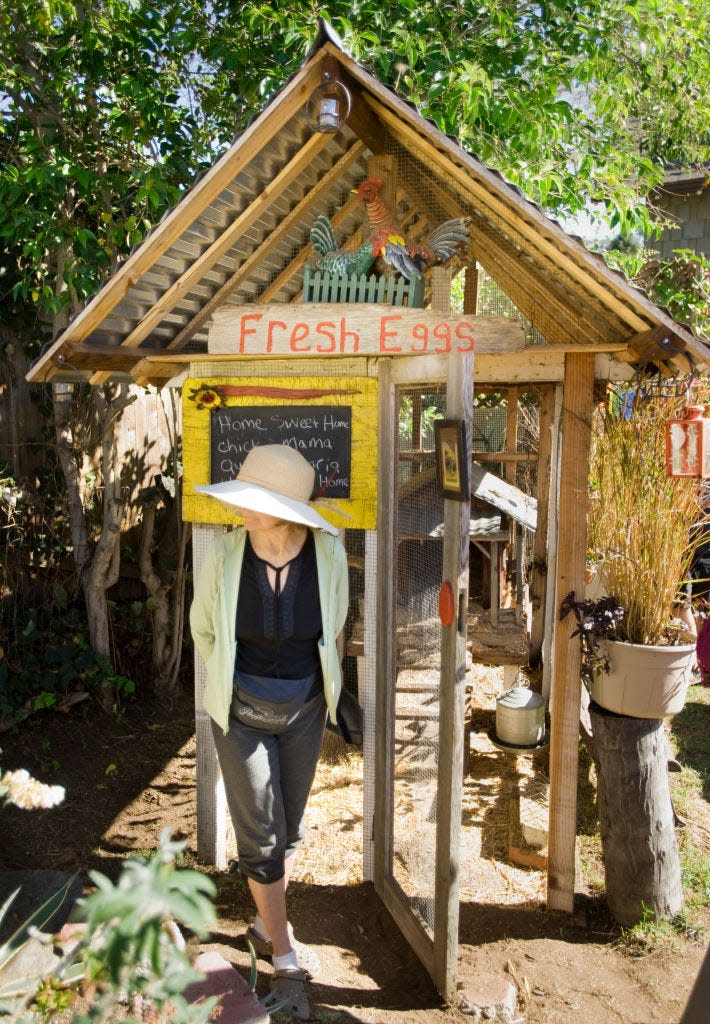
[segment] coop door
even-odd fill
[[[454,574],[452,592],[453,624],[445,629],[440,620],[440,590],[443,579],[451,579],[450,543],[445,541],[448,529],[458,530],[462,503],[445,500],[437,483],[434,423],[445,412],[446,396],[442,385],[438,390],[392,386],[391,401],[397,429],[392,431],[392,485],[380,487],[381,525],[378,529],[379,617],[378,736],[375,847],[375,887],[445,998],[454,994],[458,923],[457,873],[463,745],[463,667],[465,660],[465,599],[457,589],[464,573]],[[467,566],[468,534],[456,553]]]

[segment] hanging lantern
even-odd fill
[[[687,477],[706,478],[710,477],[710,420],[704,416],[704,407],[700,405],[686,405],[677,418],[666,421],[666,475],[673,477]]]
[[[351,99],[350,93],[338,76],[335,62],[328,62],[322,71],[321,81],[312,94],[309,103],[309,118],[312,129],[319,132],[328,133],[335,133],[340,129],[350,115]]]

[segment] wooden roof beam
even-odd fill
[[[560,272],[558,266],[539,251],[532,250],[529,254],[531,260],[535,260],[541,268],[540,276],[530,279],[534,282],[531,286],[549,293],[555,293],[567,309],[567,316],[571,314],[569,295],[574,296],[578,304],[582,306],[582,319],[589,329],[602,337],[605,333],[600,327],[601,319],[598,312],[591,311],[588,304],[590,293]],[[485,232],[495,231],[496,237],[500,238],[519,259],[522,251],[515,248],[510,241],[510,236],[516,232],[508,223],[485,204],[474,206],[475,214],[484,222]],[[628,325],[608,308],[605,312],[604,322],[608,325],[607,334],[613,332],[617,335],[622,335],[628,331]],[[464,189],[457,180],[453,185],[460,198],[464,198]],[[567,294],[555,283],[558,279],[567,290]],[[468,197],[469,205],[473,201]]]
[[[187,364],[183,362],[159,362],[149,359],[145,359],[135,364],[131,372],[135,383],[141,386],[151,385],[157,387],[162,387],[171,379],[184,371]]]
[[[284,287],[290,279],[299,273],[311,254],[311,249],[307,245],[259,295],[259,303],[266,303]],[[330,218],[331,224],[336,231],[344,221],[348,219],[357,203],[357,199],[353,196]],[[355,248],[361,243],[364,229],[360,227],[343,242],[343,248]],[[134,368],[134,373],[148,373],[148,365],[151,370],[156,366],[149,353],[145,362],[141,361]],[[173,343],[160,353],[161,357],[166,355]],[[144,350],[142,348],[139,353],[143,355]]]
[[[162,348],[142,347],[138,350],[125,348],[121,345],[105,345],[88,343],[68,343],[66,347],[66,356],[63,352],[57,355],[57,363],[70,366],[76,365],[96,371],[101,363],[101,370],[115,369],[119,368],[129,370],[136,361],[136,357],[148,358],[165,354]]]
[[[485,233],[480,226],[477,218],[473,217],[470,226],[475,257],[532,324],[551,343],[564,343],[576,336],[583,335],[585,340],[602,344],[606,342],[619,343],[619,336],[603,332],[597,322],[585,311],[572,311],[567,301],[549,283],[543,293],[539,282],[527,266],[521,254],[505,239],[485,225]]]
[[[683,351],[684,344],[673,332],[668,330],[664,325],[659,325],[649,330],[638,333],[628,339],[628,355],[629,361],[638,362],[648,362],[671,358]]]
[[[241,235],[291,186],[294,181],[328,143],[328,137],[322,133],[314,132],[304,145],[242,212],[160,297],[122,343],[122,347],[137,347],[175,306],[196,281],[200,280],[214,263],[235,245]]]
[[[341,75],[343,83],[350,92],[351,100],[351,109],[346,122],[351,129],[362,141],[373,154],[382,154],[385,150],[387,132],[382,122],[363,98],[361,85],[353,80],[351,76],[346,73]]]
[[[444,152],[372,95],[366,95],[367,101],[405,148],[420,158],[422,152],[439,165],[445,162],[447,171],[465,195],[475,195],[477,201],[495,216],[509,225],[509,229],[524,237],[536,251],[550,259],[557,272],[568,278],[570,288],[582,294],[590,291],[633,329],[639,331],[646,329],[649,325],[627,305],[613,294],[609,281],[598,280],[590,266],[581,267],[541,232],[540,225],[532,223],[523,214],[522,209],[515,210],[497,197],[503,182],[498,182],[495,191],[478,180],[476,172],[480,170],[470,157],[471,168],[460,166],[449,154]],[[467,163],[467,154],[461,149],[461,160]],[[532,206],[526,199],[526,205]]]
[[[559,289],[546,272],[539,280],[531,267],[529,271],[529,288],[544,289],[546,304],[556,305],[562,322],[573,323],[576,331],[578,324],[578,319],[571,310],[568,295]],[[584,300],[585,309],[578,316],[587,329],[598,337],[613,339],[624,333],[624,326],[616,317],[612,318],[605,331],[600,330],[601,321],[598,314],[590,309],[586,296]],[[493,218],[487,213],[480,216],[483,221],[482,230],[484,237],[488,237],[494,227],[501,247],[505,249],[506,259],[512,259],[519,267],[519,260],[524,257],[511,243],[506,233],[507,225],[498,218]],[[426,168],[425,175],[427,189],[431,189],[438,200],[450,212],[449,216],[461,216],[460,199],[449,194],[447,190],[430,177],[430,169]]]
[[[334,165],[278,225],[262,245],[258,246],[240,265],[238,269],[232,274],[185,327],[171,340],[165,351],[178,351],[187,344],[194,334],[250,273],[259,262],[264,260],[271,250],[277,247],[297,222],[303,220],[318,200],[321,193],[333,180],[337,180],[347,169],[361,157],[365,147],[359,139]]]

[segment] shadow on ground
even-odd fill
[[[185,754],[183,771],[179,763],[170,776],[152,785],[168,763],[175,758],[194,732],[193,694],[179,691],[173,704],[143,697],[118,720],[88,700],[65,716],[47,709],[23,722],[16,735],[5,733],[0,740],[4,769],[24,768],[40,781],[66,787],[65,801],[53,809],[28,811],[10,806],[0,808],[0,871],[33,868],[85,872],[95,868],[114,878],[127,854],[136,852],[133,837],[114,833],[111,826],[131,802],[147,793],[141,824],[150,829],[152,816],[155,834],[155,846],[169,806],[179,822],[187,802],[195,805],[194,758]]]

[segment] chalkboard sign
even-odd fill
[[[211,484],[235,478],[249,450],[254,447],[269,444],[285,444],[298,450],[311,464],[315,471],[315,492],[323,497],[348,498],[350,494],[352,423],[352,408],[348,406],[222,406],[211,411],[210,430],[210,456]]]

